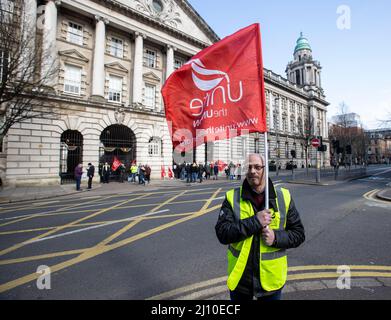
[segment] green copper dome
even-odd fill
[[[298,52],[297,51],[306,49],[312,51],[311,47],[307,38],[304,37],[302,31],[300,34],[299,40],[298,38],[294,53]]]

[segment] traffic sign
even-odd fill
[[[318,148],[320,145],[320,139],[315,138],[311,140],[311,143],[313,147]]]

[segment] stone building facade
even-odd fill
[[[1,152],[3,174],[8,185],[53,184],[65,182],[72,177],[74,166],[80,161],[85,168],[88,163],[111,162],[116,158],[128,164],[134,160],[151,165],[153,177],[160,177],[160,167],[172,165],[172,146],[164,113],[164,106],[160,91],[167,77],[199,51],[220,39],[186,0],[26,0],[33,23],[37,27],[33,32],[36,38],[35,46],[51,57],[42,62],[42,72],[53,63],[59,68],[56,76],[48,80],[47,86],[53,89],[48,97],[56,113],[56,119],[41,119],[37,118],[14,125],[9,131]],[[287,66],[287,79],[265,69],[265,80],[270,147],[270,159],[275,158],[283,167],[290,159],[289,150],[296,149],[298,167],[306,162],[306,149],[309,135],[322,135],[327,143],[327,126],[326,121],[327,103],[321,86],[320,73],[320,64],[312,59],[312,51],[307,40],[301,35],[295,48],[294,61]],[[246,152],[255,152],[264,150],[263,138],[253,134],[199,147],[196,154],[196,161],[215,160],[243,162]],[[307,161],[313,162],[315,158],[313,149],[309,148]]]
[[[391,160],[391,129],[387,128],[383,129],[371,130],[366,130],[365,133],[368,139],[369,144],[367,148],[368,160],[368,164],[383,164],[385,163],[390,164]]]

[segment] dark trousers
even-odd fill
[[[88,189],[91,189],[92,187],[92,183],[93,177],[89,177],[88,180]]]
[[[249,301],[253,300],[253,296],[251,295],[244,294],[236,291],[230,291],[230,295],[231,301]],[[259,301],[272,301],[281,300],[282,292],[282,290],[278,290],[273,294],[271,295],[258,298],[256,299]]]
[[[81,177],[76,177],[76,189],[77,191],[80,190],[81,181]]]

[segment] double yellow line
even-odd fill
[[[338,268],[345,267],[340,270],[349,270],[350,277],[366,277],[371,278],[376,277],[383,278],[391,278],[391,266],[358,265],[347,266],[327,265],[311,265],[313,266],[291,267],[288,270],[288,281],[310,280],[325,279],[330,278],[332,279],[341,277],[342,273],[338,273]]]
[[[336,280],[344,274],[338,272],[339,267],[345,267],[340,270],[349,271],[349,276],[352,278],[391,278],[391,266],[357,265],[346,266],[328,265],[310,265],[308,266],[298,266],[288,268],[288,273],[287,284],[294,281],[309,280],[334,279]],[[227,275],[209,280],[189,285],[168,291],[149,298],[146,300],[170,300],[174,299],[183,300],[190,300],[205,299],[210,297],[228,293],[228,289],[226,285]],[[325,271],[323,272],[315,272],[317,271]]]

